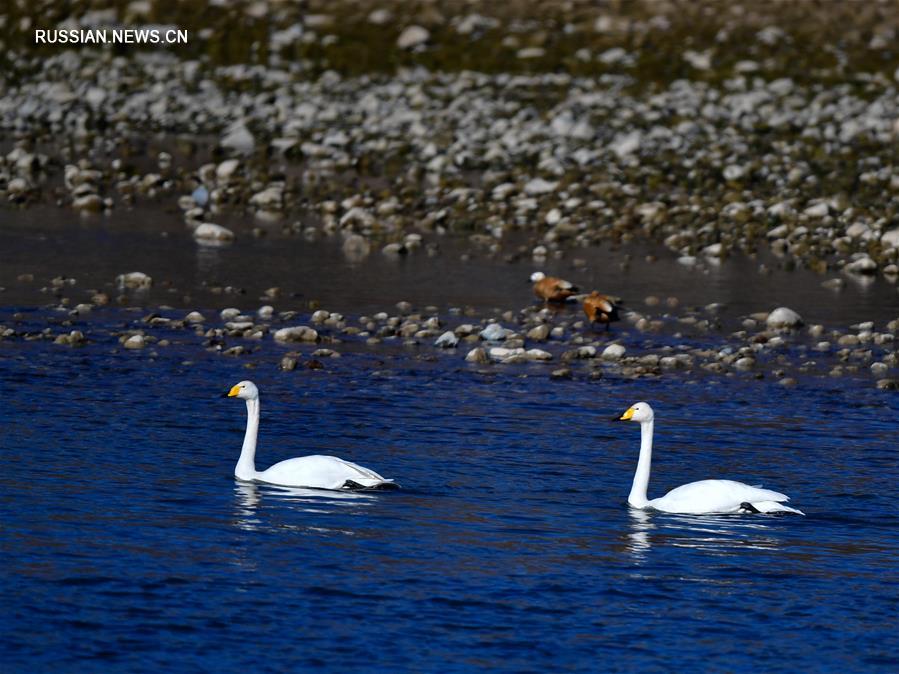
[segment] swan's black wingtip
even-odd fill
[[[354,491],[393,491],[398,490],[401,488],[399,484],[392,482],[386,482],[371,486],[366,486],[349,479],[347,479],[341,488]]]

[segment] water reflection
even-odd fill
[[[766,522],[767,516],[749,515],[659,515],[666,520],[666,528],[670,530],[670,541],[673,546],[698,549],[718,554],[731,555],[740,550],[752,549],[763,550],[776,550],[779,546],[779,542],[770,523]]]
[[[651,533],[656,527],[652,520],[652,516],[650,512],[644,510],[629,508],[630,524],[630,530],[628,534],[627,550],[633,558],[636,563],[641,563],[645,561],[648,553],[652,547]]]
[[[260,513],[266,504],[283,508],[286,504],[291,511],[319,515],[328,515],[338,511],[347,512],[347,508],[359,508],[373,504],[378,497],[370,493],[347,491],[335,491],[295,487],[291,487],[235,481],[235,504],[236,526],[247,531],[255,531],[266,527],[266,523],[260,518]],[[278,528],[326,531],[334,530],[310,524],[303,525],[283,523]],[[352,533],[351,531],[335,530],[345,533]]]
[[[743,515],[681,515],[633,509],[629,509],[630,518],[626,549],[636,563],[642,563],[646,560],[653,546],[666,545],[673,547],[690,548],[723,555],[731,555],[747,549],[762,550],[776,550],[782,545],[773,523],[779,519],[775,516]]]
[[[197,270],[203,275],[207,275],[214,272],[221,262],[221,248],[206,246],[196,246],[196,256]]]

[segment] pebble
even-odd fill
[[[306,326],[294,326],[281,328],[276,331],[273,336],[276,341],[283,342],[316,342],[319,338],[318,332],[313,328]]]
[[[877,361],[871,364],[870,369],[871,373],[876,377],[882,377],[888,372],[889,368],[885,363]]]
[[[876,273],[878,266],[876,262],[867,255],[862,255],[862,256],[849,263],[844,266],[844,271],[854,274],[860,274],[867,275]]]
[[[455,348],[459,342],[459,337],[452,331],[445,331],[434,343],[436,347],[443,348]]]
[[[610,344],[602,351],[601,358],[605,360],[620,360],[625,355],[626,349],[625,347],[619,344]]]
[[[465,358],[466,362],[484,364],[489,362],[490,358],[486,350],[482,347],[476,347],[467,354]]]
[[[194,229],[193,236],[198,242],[212,242],[216,243],[229,242],[234,240],[234,233],[228,228],[212,223],[201,223]]]
[[[484,341],[503,341],[512,331],[506,329],[497,323],[492,323],[480,332],[479,335]]]
[[[146,341],[144,335],[135,334],[127,338],[123,343],[124,348],[129,349],[143,349],[146,345]]]
[[[430,38],[430,32],[424,27],[416,25],[412,25],[405,28],[399,36],[396,43],[398,48],[406,50],[421,46],[427,43]]]
[[[145,273],[139,272],[132,272],[120,275],[116,279],[118,287],[124,289],[136,289],[140,290],[150,288],[153,283],[153,279]]]
[[[775,329],[794,329],[803,325],[803,321],[800,315],[796,312],[786,307],[779,307],[772,311],[765,320],[767,327]]]
[[[541,324],[529,330],[526,334],[526,338],[536,341],[545,341],[549,336],[551,328],[548,324]]]

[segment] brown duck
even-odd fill
[[[530,280],[533,284],[533,289],[536,296],[546,302],[559,303],[564,302],[570,297],[576,294],[579,289],[570,282],[555,277],[547,276],[542,272],[536,272],[531,275]]]
[[[618,313],[620,307],[618,298],[602,294],[594,290],[591,294],[584,298],[583,305],[584,312],[589,320],[593,324],[600,323],[604,323],[608,331],[611,322],[620,320]]]

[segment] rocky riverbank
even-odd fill
[[[442,20],[454,43],[424,25],[416,34],[399,8],[335,8],[331,14],[291,11],[273,3],[266,56],[229,64],[211,57],[214,34],[183,50],[36,49],[22,45],[10,53],[11,69],[0,103],[0,127],[8,145],[0,165],[0,196],[14,208],[49,202],[84,213],[109,212],[145,202],[183,211],[186,225],[207,242],[230,242],[235,233],[211,225],[228,210],[309,234],[339,232],[360,257],[380,248],[401,252],[434,230],[466,233],[475,245],[500,247],[508,232],[523,231],[532,239],[527,250],[506,253],[561,257],[596,241],[660,241],[686,265],[770,248],[784,261],[820,272],[899,277],[899,170],[894,167],[899,108],[889,30],[875,21],[889,6],[863,10],[854,19],[874,32],[844,31],[845,51],[800,45],[821,67],[802,71],[793,60],[806,24],[833,27],[842,10],[835,4],[800,17],[782,4],[769,17],[738,3],[716,17],[700,2],[695,11],[706,20],[687,40],[673,3],[629,3],[601,10],[577,3],[539,12],[536,3],[532,20],[474,14]],[[387,50],[411,58],[384,69],[373,59],[368,73],[329,67],[331,50],[353,50],[357,44],[340,31],[367,25],[366,39],[397,31],[397,44]],[[447,57],[438,69],[424,69],[435,54],[490,38],[507,45],[520,33],[515,58],[528,68],[486,59],[479,73]],[[75,23],[94,26],[155,17],[153,3],[133,3],[125,9],[86,12]],[[294,43],[318,43],[331,36],[320,58],[285,58]],[[676,65],[650,76],[647,60],[668,52]],[[218,17],[224,23],[262,12],[263,2]],[[581,44],[571,60],[540,41],[558,46]],[[420,11],[440,24],[441,5],[425,4]],[[19,25],[34,25],[38,19],[19,17]]]

